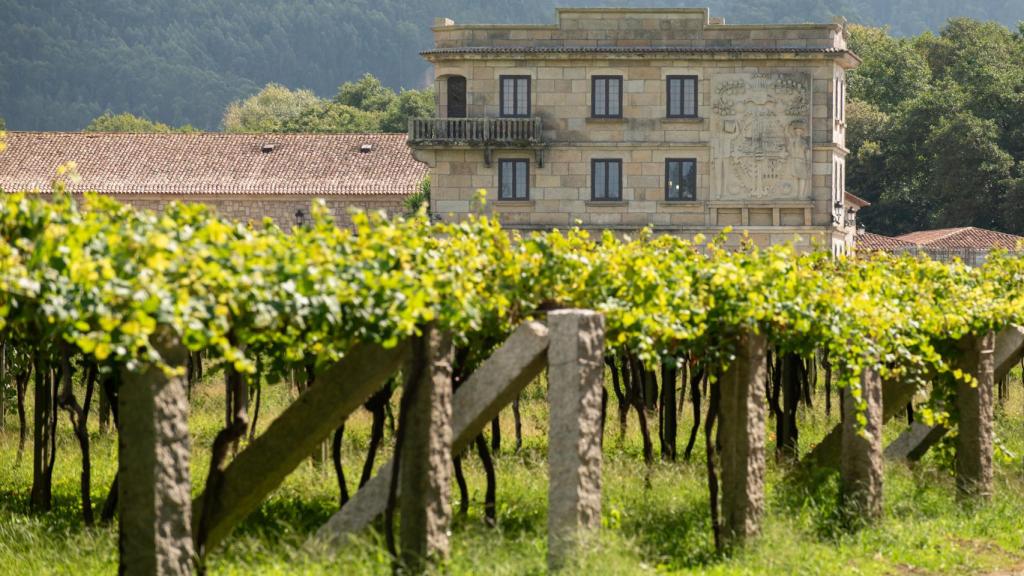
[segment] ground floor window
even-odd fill
[[[499,200],[525,200],[529,198],[529,172],[528,159],[501,159],[499,163]]]
[[[696,200],[696,159],[665,159],[665,197],[667,201],[691,201]]]
[[[592,159],[592,200],[622,200],[622,172],[620,159]]]

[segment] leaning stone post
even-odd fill
[[[548,313],[549,339],[548,355],[549,401],[549,433],[548,566],[554,572],[571,557],[582,537],[600,527],[601,493],[601,412],[603,381],[604,318],[601,314],[586,310],[559,310]]]
[[[959,497],[974,497],[987,498],[991,496],[993,477],[993,411],[994,353],[995,339],[992,332],[981,336],[966,336],[957,343],[959,354],[955,364],[959,369],[974,376],[977,381],[976,385],[957,382],[957,408],[959,415],[959,432],[957,440],[955,470]]]
[[[169,326],[159,326],[150,341],[168,366],[182,369],[180,376],[168,376],[160,367],[148,366],[140,373],[125,371],[118,396],[119,410],[118,506],[119,510],[120,573],[128,575],[185,575],[191,573],[193,554],[191,523],[190,442],[188,427],[187,381],[183,373],[188,353]]]
[[[415,573],[423,570],[429,562],[446,558],[449,551],[449,527],[451,518],[450,493],[452,458],[452,362],[453,352],[450,335],[429,324],[423,328],[423,335],[415,341],[412,357],[406,369],[407,378],[403,393],[412,395],[402,406],[410,412],[401,416],[405,427],[399,467],[401,518],[400,530],[402,559],[407,569]]]
[[[764,335],[745,331],[738,337],[735,360],[722,375],[720,382],[720,408],[718,430],[721,446],[721,485],[722,541],[724,547],[741,544],[747,539],[760,533],[760,524],[764,509],[765,442],[765,417],[766,339]]]
[[[840,471],[840,489],[844,513],[851,513],[851,519],[868,521],[880,518],[882,513],[882,389],[880,377],[876,370],[868,369],[861,374],[861,398],[863,405],[861,411],[849,387],[843,389],[844,400],[843,404],[842,439]],[[862,424],[859,414],[865,417]]]

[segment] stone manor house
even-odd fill
[[[76,160],[82,179],[71,191],[97,191],[143,207],[159,208],[172,200],[207,202],[229,217],[254,221],[270,216],[286,229],[307,220],[312,199],[325,198],[340,225],[346,225],[350,206],[401,214],[404,201],[429,173],[432,180],[432,212],[440,218],[459,218],[475,210],[477,189],[487,190],[486,211],[499,215],[506,227],[525,230],[575,226],[626,232],[649,226],[659,233],[711,235],[729,225],[746,231],[762,245],[794,239],[842,253],[855,242],[856,212],[867,203],[844,192],[845,73],[860,62],[847,48],[846,24],[728,25],[703,9],[558,9],[556,25],[458,25],[447,19],[436,20],[433,48],[422,54],[433,66],[437,98],[436,117],[410,120],[409,134],[108,134],[9,132],[9,149],[0,155],[0,190],[47,190],[59,164]]]
[[[860,62],[848,48],[845,19],[826,24],[729,25],[702,9],[591,9],[559,8],[555,25],[459,25],[448,19],[438,19],[434,28],[435,47],[422,54],[433,65],[437,98],[436,118],[411,120],[409,138],[415,157],[431,166],[433,212],[444,218],[457,218],[478,209],[474,200],[478,189],[487,189],[486,210],[498,214],[507,227],[529,230],[571,226],[626,231],[648,226],[660,232],[688,235],[714,233],[726,226],[747,230],[757,243],[768,244],[801,238],[841,253],[854,242],[856,211],[866,203],[845,193],[845,73]]]

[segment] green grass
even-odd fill
[[[643,464],[635,417],[631,417],[627,436],[620,439],[612,398],[605,443],[602,531],[565,572],[586,575],[665,573],[728,574],[1002,574],[1024,572],[1024,472],[1019,461],[998,463],[995,496],[988,505],[967,507],[956,504],[953,479],[932,454],[914,468],[887,463],[885,479],[885,520],[851,534],[835,516],[836,480],[833,475],[800,485],[792,484],[768,455],[768,509],[762,538],[747,548],[724,556],[715,553],[711,538],[703,442],[699,438],[692,462]],[[466,459],[472,501],[469,518],[454,521],[451,562],[438,571],[456,574],[541,574],[545,572],[546,534],[546,408],[540,383],[530,387],[523,401],[525,439],[523,451],[513,455],[512,414],[503,415],[503,453],[497,458],[499,527],[487,529],[482,522],[483,472],[475,455]],[[54,485],[56,510],[40,517],[27,514],[27,502],[31,479],[31,452],[18,464],[16,419],[9,413],[6,431],[0,435],[0,565],[6,574],[110,574],[116,570],[116,527],[83,528],[78,502],[79,458],[77,444],[62,413]],[[308,544],[308,538],[336,509],[336,483],[330,467],[301,466],[209,559],[212,574],[389,574],[390,564],[379,535],[370,534],[338,553]],[[218,382],[206,382],[194,393],[192,414],[194,490],[204,482],[210,445],[223,419],[223,389]],[[997,434],[1010,453],[1024,454],[1024,396],[1019,380],[1012,389],[1010,401],[998,411]],[[98,432],[92,416],[93,500],[99,506],[116,469],[116,439]],[[354,489],[368,440],[369,416],[361,411],[349,421],[344,449],[349,485]],[[826,420],[820,393],[812,410],[802,410],[801,437],[805,449],[836,423],[836,414]],[[261,429],[288,403],[289,395],[283,385],[265,389]],[[689,430],[691,406],[686,404],[680,426],[682,445]],[[902,424],[894,421],[886,429],[887,440],[899,433]]]

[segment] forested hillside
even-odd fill
[[[339,85],[371,72],[391,88],[420,88],[425,84],[427,67],[417,53],[430,45],[430,26],[434,16],[447,16],[461,22],[552,22],[556,5],[678,6],[682,3],[651,0],[508,0],[501,2],[466,0],[305,0],[301,2],[276,0],[65,0],[0,0],[0,114],[12,129],[78,130],[105,112],[128,112],[174,126],[189,124],[201,129],[218,129],[228,103],[251,96],[272,81],[291,88],[308,88],[323,98],[334,95]],[[834,12],[858,22],[889,25],[897,35],[938,28],[950,16],[961,15],[998,20],[1014,28],[1024,16],[1024,0],[704,0],[686,5],[706,5],[730,22],[799,21],[828,21]]]

